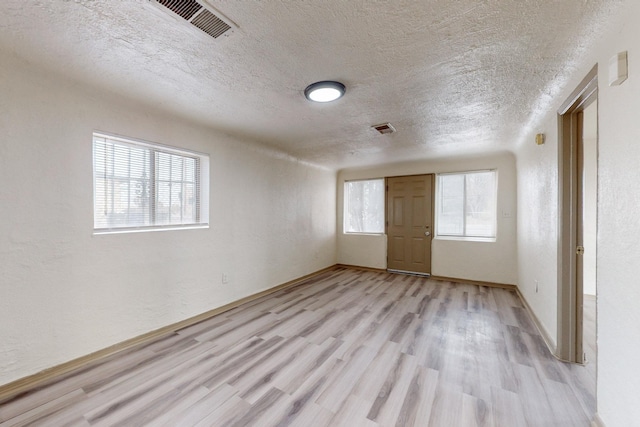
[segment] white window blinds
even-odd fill
[[[384,224],[385,188],[384,179],[375,179],[371,180],[351,181],[345,182],[344,189],[344,233],[384,233]]]
[[[93,140],[94,198],[94,231],[101,231],[189,226],[205,224],[209,221],[203,209],[203,198],[202,183],[204,162],[208,173],[208,156],[187,151],[100,134],[94,134]]]
[[[438,174],[437,179],[437,205],[436,228],[438,236],[481,238],[496,238],[496,218],[497,196],[496,170],[486,171],[451,174]]]

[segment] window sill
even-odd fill
[[[175,226],[149,227],[139,228],[128,228],[110,229],[106,229],[94,230],[93,235],[125,234],[132,233],[156,232],[161,231],[189,230],[196,229],[208,229],[210,225],[206,224],[193,224],[195,225]]]
[[[372,233],[360,232],[344,232],[343,235],[352,236],[383,236],[386,234],[382,232],[379,233],[375,233],[371,232]]]
[[[495,243],[497,238],[493,237],[476,237],[454,236],[435,236],[435,240],[461,241],[474,242],[482,242]]]

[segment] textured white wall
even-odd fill
[[[638,162],[640,158],[640,127],[637,120],[640,107],[640,28],[637,24],[640,19],[640,2],[627,1],[618,21],[607,22],[610,32],[590,49],[588,59],[577,68],[571,81],[566,84],[563,97],[568,96],[595,63],[599,63],[598,219],[597,243],[598,375],[597,383],[598,413],[608,427],[639,425],[640,367],[637,362],[640,358],[640,287],[638,283],[640,272],[638,236],[640,232],[640,198]],[[517,151],[518,183],[518,225],[519,287],[549,331],[556,335],[557,173],[557,119],[555,110],[550,109],[539,127],[548,134],[547,144],[539,148],[533,144],[533,133],[524,138],[525,144]],[[629,54],[629,79],[618,87],[608,87],[609,59],[617,53],[627,50]],[[538,277],[544,285],[536,295],[533,282]]]
[[[336,260],[335,187],[336,173],[297,162],[293,159],[155,111],[36,70],[7,53],[0,53],[0,279],[0,385],[219,306],[234,300],[334,264]],[[210,229],[92,236],[92,133],[95,129],[210,153]],[[221,284],[222,272],[229,274],[229,284]]]
[[[557,152],[558,148],[556,116],[552,114],[544,120],[541,129],[547,129],[545,145],[535,145],[535,135],[531,134],[520,148],[517,158],[518,189],[518,286],[526,299],[532,307],[549,335],[555,341],[557,334],[557,235],[558,195]],[[536,293],[536,281],[538,286],[538,292]]]
[[[509,284],[515,284],[517,279],[516,236],[516,182],[515,159],[509,152],[500,154],[451,159],[445,159],[396,164],[363,169],[349,169],[339,172],[337,185],[338,197],[338,259],[339,263],[377,268],[386,268],[386,235],[364,236],[343,234],[343,196],[344,182],[348,180],[432,173],[492,169],[498,169],[498,218],[496,242],[476,242],[433,239],[432,244],[432,275]],[[503,217],[502,212],[510,212],[511,218]]]
[[[638,166],[640,159],[640,127],[638,120],[640,105],[640,2],[629,1],[620,28],[613,27],[612,36],[597,53],[601,72],[599,99],[599,182],[597,278],[598,287],[598,411],[607,426],[637,425],[640,419],[640,312],[638,308],[640,302],[640,246],[637,239],[640,234],[640,216],[637,211],[640,206],[640,171]],[[609,57],[622,50],[629,50],[629,79],[618,87],[607,87]]]

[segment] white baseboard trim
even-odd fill
[[[606,427],[606,426],[600,417],[598,413],[596,413],[591,423],[591,427]]]

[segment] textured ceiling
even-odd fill
[[[300,159],[334,169],[416,159],[512,149],[525,129],[536,126],[536,109],[558,107],[557,95],[623,0],[395,0],[212,0],[208,2],[239,26],[231,37],[216,40],[166,12],[152,0],[1,0],[0,5],[0,46],[34,63],[81,81],[128,96],[232,134],[264,143]],[[316,104],[306,101],[302,91],[311,82],[330,79],[346,84],[347,96],[332,104]],[[398,131],[391,135],[380,135],[369,126],[390,121]]]

